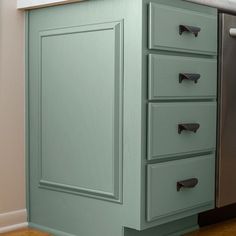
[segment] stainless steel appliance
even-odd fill
[[[219,69],[219,100],[218,145],[218,169],[216,195],[216,206],[221,207],[236,203],[236,16],[228,14],[220,13],[219,20],[220,25],[219,32],[220,41],[219,44],[219,60],[220,64]]]

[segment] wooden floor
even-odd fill
[[[198,231],[192,233],[185,236],[236,236],[236,219],[233,220],[227,221],[220,224],[215,225],[203,228]],[[24,229],[16,231],[13,232],[0,234],[2,236],[50,236],[50,234],[31,229]]]
[[[214,225],[200,229],[200,230],[187,235],[188,236],[236,236],[236,219],[234,219],[232,220],[223,222],[219,224]]]
[[[0,234],[2,236],[50,236],[50,234],[38,231],[39,230],[30,229],[26,228],[28,229],[23,229],[7,233],[4,233]]]

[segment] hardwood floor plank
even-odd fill
[[[218,224],[207,227],[205,227],[199,230],[186,235],[184,236],[236,236],[236,219],[235,219],[228,221]],[[7,233],[0,234],[2,236],[52,236],[51,234],[43,232],[38,231],[38,230],[28,228],[24,228],[26,229],[23,229]]]
[[[38,230],[26,228],[24,229],[18,230],[6,233],[0,234],[2,236],[51,236],[50,234],[38,231]]]
[[[185,235],[188,236],[236,236],[236,219],[234,219],[232,220],[223,222],[219,224],[214,225],[206,227],[203,228],[199,230],[192,233]]]

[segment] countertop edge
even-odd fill
[[[184,1],[192,2],[198,4],[204,5],[217,8],[217,9],[222,10],[233,12],[235,12],[236,14],[236,2],[234,3],[235,2],[231,2],[228,0],[186,0]]]
[[[37,8],[41,8],[51,6],[66,4],[77,2],[82,2],[87,0],[18,0],[17,3],[17,9],[22,10],[28,10]]]
[[[80,2],[85,1],[87,0],[18,0],[17,3],[17,9],[23,10],[27,10],[36,8],[40,8],[50,6],[65,4],[76,2]],[[227,11],[234,12],[236,13],[236,1],[235,3],[230,1],[231,0],[182,0],[185,1],[192,2],[194,3],[208,6],[218,8],[218,9]]]

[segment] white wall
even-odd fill
[[[25,199],[25,172],[24,149],[24,13],[16,9],[17,0],[0,0],[0,233],[6,230],[10,226],[26,222]]]

